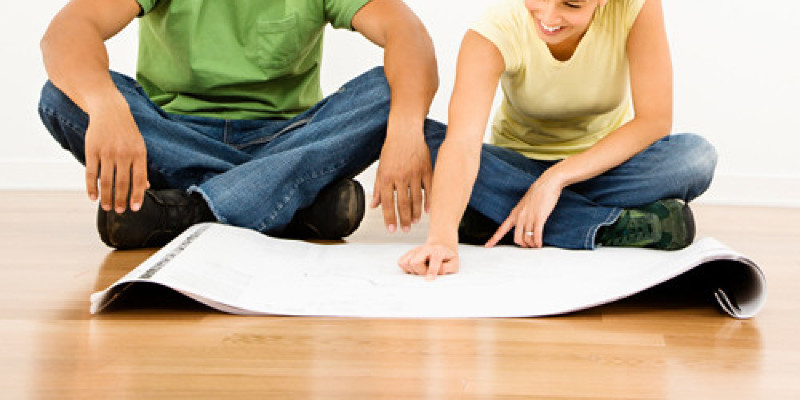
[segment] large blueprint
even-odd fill
[[[601,248],[590,252],[547,248],[535,250],[504,246],[488,249],[478,246],[460,246],[461,269],[459,273],[440,277],[432,281],[403,273],[396,263],[398,258],[414,245],[406,243],[357,243],[321,244],[272,238],[253,231],[209,222],[192,227],[107,289],[92,295],[91,312],[98,313],[131,285],[145,283],[162,285],[224,312],[244,314],[319,316],[398,317],[509,317],[542,316],[571,312],[603,304],[629,296],[693,270],[703,269],[702,277],[723,311],[736,318],[751,318],[762,308],[766,295],[766,281],[763,273],[755,263],[712,238],[705,238],[680,251],[621,248]]]

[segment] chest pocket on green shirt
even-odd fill
[[[297,15],[293,13],[289,16],[276,20],[269,20],[263,17],[257,21],[250,35],[246,49],[246,55],[259,66],[264,69],[276,72],[281,72],[292,66],[297,60],[301,47],[298,29]]]

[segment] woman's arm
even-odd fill
[[[629,59],[631,87],[635,116],[631,121],[609,134],[583,153],[566,158],[543,173],[532,186],[511,214],[487,243],[487,247],[492,247],[511,230],[515,229],[514,240],[519,246],[537,248],[542,246],[544,225],[564,188],[572,184],[593,178],[623,163],[655,142],[670,133],[672,121],[672,69],[661,4],[661,0],[646,0],[630,31],[627,43],[627,54]]]
[[[664,24],[661,0],[646,0],[629,34],[627,45],[627,54],[629,59],[631,87],[635,116],[632,120],[607,136],[583,153],[570,157],[555,165],[547,174],[549,178],[558,180],[563,187],[595,177],[610,169],[623,163],[652,144],[670,133],[672,124],[672,69],[668,43]]]
[[[449,124],[446,137],[439,151],[434,172],[431,220],[426,244],[411,251],[400,259],[399,264],[407,273],[425,274],[432,278],[439,274],[456,272],[458,268],[457,252],[458,238],[457,230],[460,219],[466,207],[479,169],[481,146],[493,99],[500,77],[505,67],[502,56],[494,44],[476,32],[468,31],[463,39],[457,62],[456,79],[449,107]]]

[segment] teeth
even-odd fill
[[[561,26],[551,27],[548,26],[543,23],[542,22],[542,27],[549,32],[554,32],[559,29],[561,28]]]

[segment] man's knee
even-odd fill
[[[42,88],[38,107],[41,112],[52,115],[57,115],[65,111],[74,111],[73,109],[78,108],[73,101],[50,81],[48,80]]]
[[[391,99],[391,91],[382,66],[378,66],[369,70],[356,78],[345,86],[344,90],[355,90],[362,96],[369,99],[371,103],[375,102],[389,104]]]
[[[65,149],[72,150],[70,143],[75,142],[67,136],[73,135],[83,136],[84,133],[88,126],[88,116],[68,97],[59,89],[48,80],[42,88],[38,107],[38,112],[41,120],[45,127],[59,144]]]

